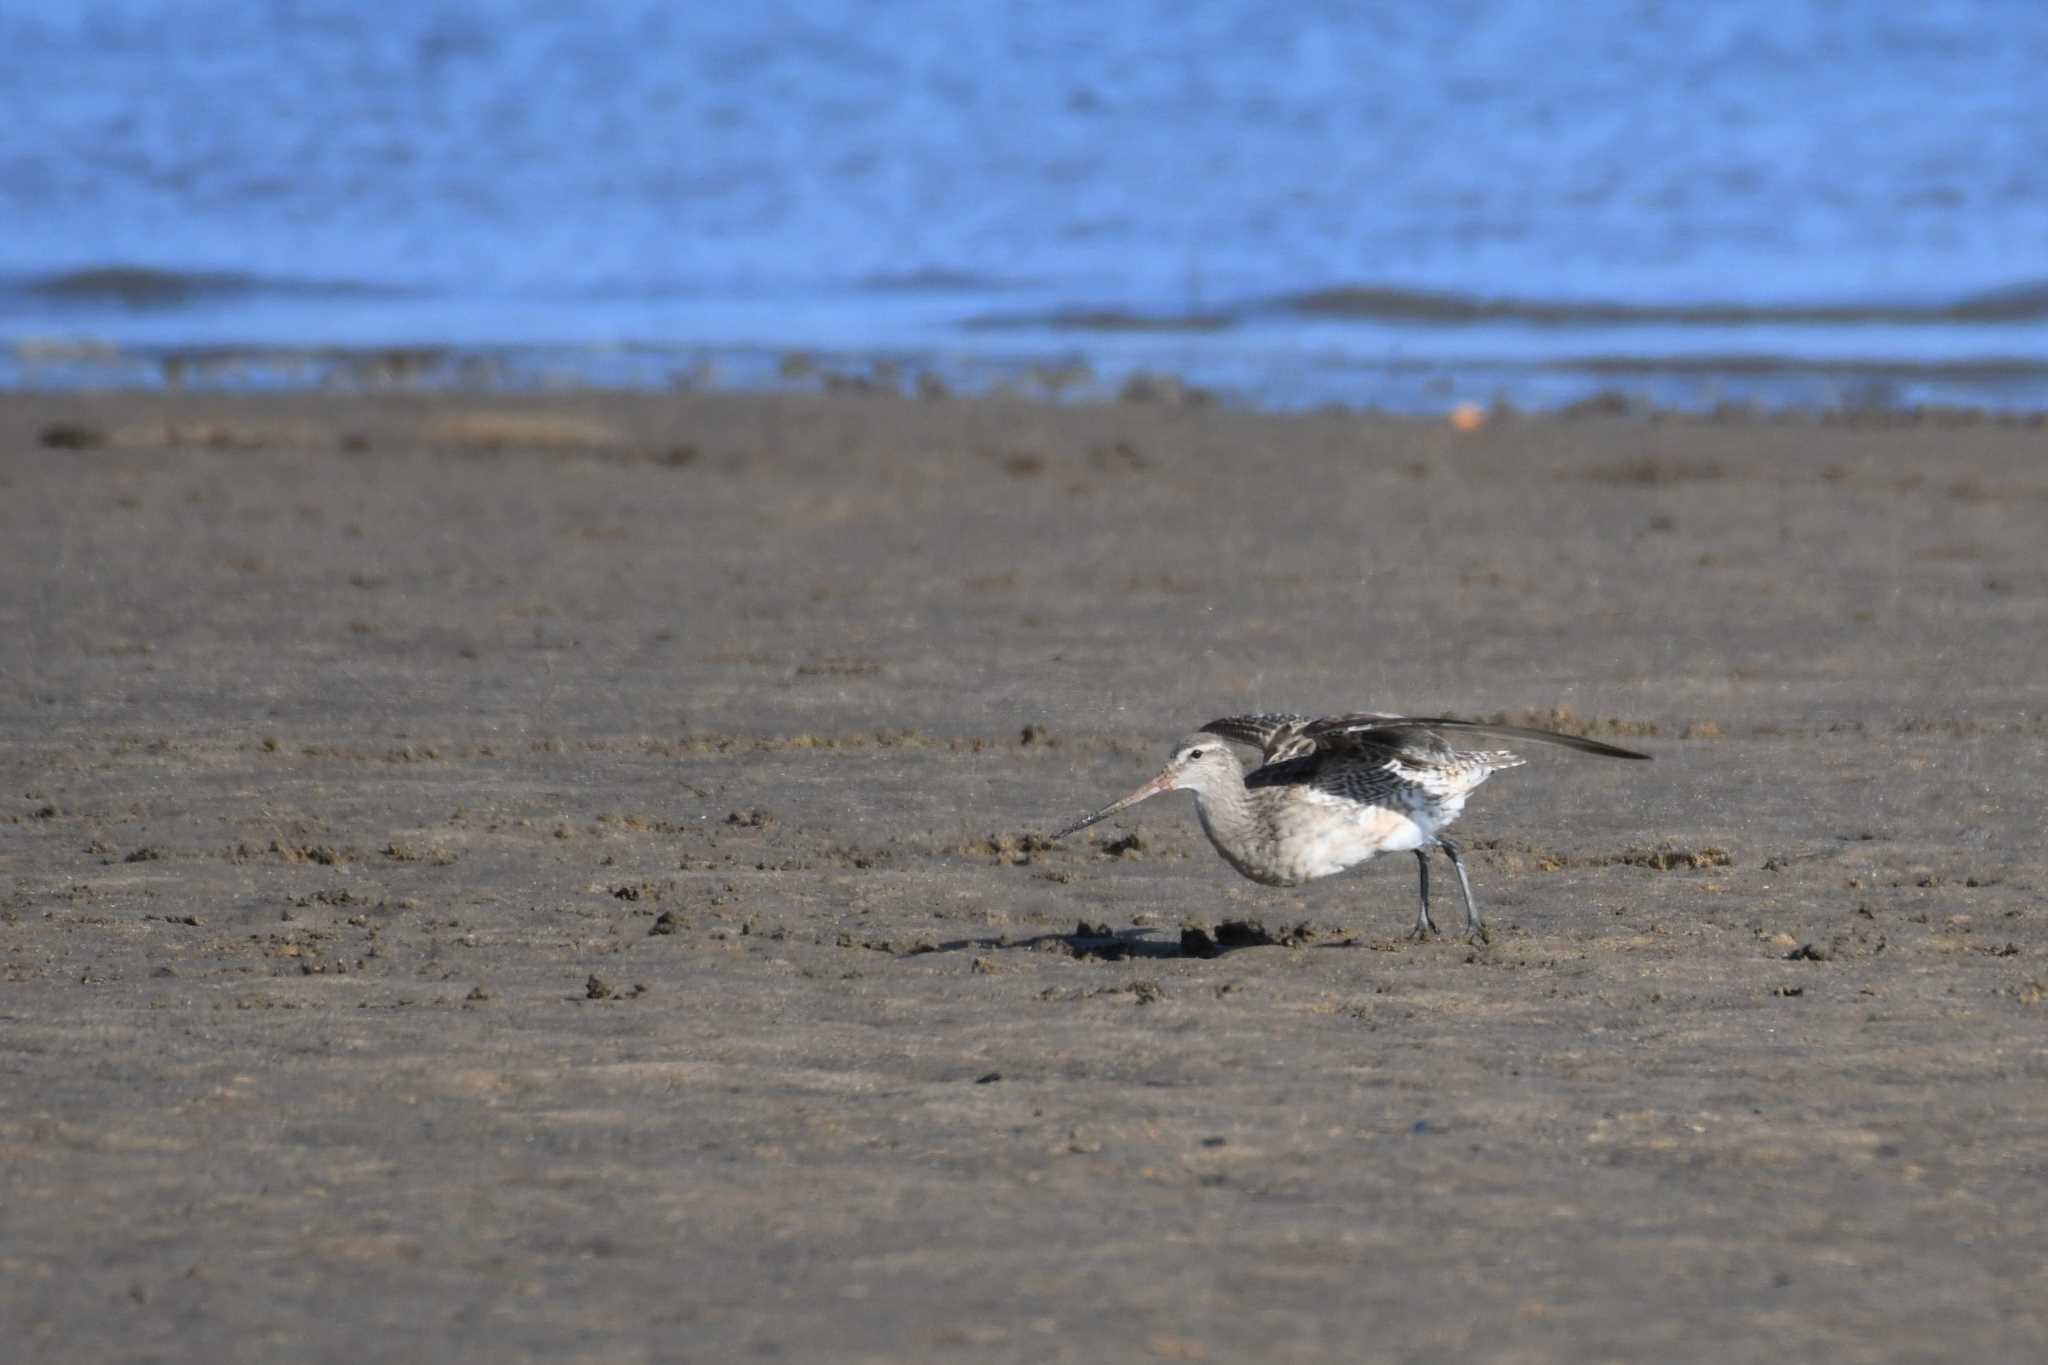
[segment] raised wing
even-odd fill
[[[1534,728],[1442,718],[1399,717],[1376,713],[1358,713],[1310,721],[1298,731],[1300,741],[1325,749],[1377,748],[1389,750],[1410,762],[1448,762],[1454,751],[1444,732],[1478,734],[1538,742],[1612,758],[1648,760],[1651,756],[1584,737]]]
[[[1286,713],[1262,713],[1212,720],[1200,728],[1201,732],[1214,734],[1227,740],[1259,749],[1266,764],[1312,753],[1317,746],[1313,742],[1300,739],[1304,728],[1315,722],[1310,717]]]

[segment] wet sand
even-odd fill
[[[582,394],[540,397],[4,396],[0,413],[0,1326],[28,1360],[2003,1360],[2048,1354],[2048,907],[2045,903],[2048,430],[2019,422],[1504,418],[1477,432],[1355,415],[1256,416],[1168,402],[1075,409],[995,401]],[[1552,722],[1653,752],[1651,765],[1541,751],[1481,789],[1460,826],[1495,943],[1410,942],[1415,866],[1405,855],[1292,892],[1240,881],[1202,841],[1187,796],[1164,797],[1054,849],[1030,839],[1134,786],[1190,725],[1237,710],[1375,708]],[[1187,928],[1227,946],[1184,953]]]

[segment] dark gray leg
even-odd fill
[[[1466,928],[1468,940],[1482,943],[1490,941],[1490,937],[1483,924],[1481,915],[1476,906],[1469,880],[1458,846],[1448,840],[1438,838],[1437,843],[1449,859],[1457,873],[1462,890],[1466,912]]]
[[[1418,918],[1412,936],[1417,939],[1426,939],[1439,933],[1430,915],[1429,906],[1429,868],[1427,848],[1414,850],[1418,859],[1421,903]]]

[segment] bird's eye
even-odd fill
[[[1200,759],[1203,755],[1205,751],[1199,748],[1189,750],[1188,757],[1191,759]]]

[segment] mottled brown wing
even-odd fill
[[[1431,773],[1437,770],[1417,765],[1406,765],[1390,750],[1379,750],[1366,746],[1354,752],[1339,753],[1326,749],[1268,763],[1245,775],[1247,789],[1302,787],[1357,805],[1382,805],[1397,809],[1411,804],[1414,796],[1425,792],[1425,786],[1416,780],[1419,773]]]
[[[1259,749],[1266,764],[1314,752],[1316,745],[1301,739],[1303,729],[1312,723],[1312,718],[1288,713],[1261,713],[1213,720],[1200,727],[1201,732],[1213,734],[1230,741]]]
[[[1417,718],[1360,713],[1312,721],[1301,729],[1301,739],[1333,750],[1361,747],[1389,749],[1407,761],[1426,764],[1451,761],[1455,751],[1443,732],[1480,734],[1538,742],[1614,758],[1648,760],[1650,756],[1580,736],[1532,728],[1443,718]]]

